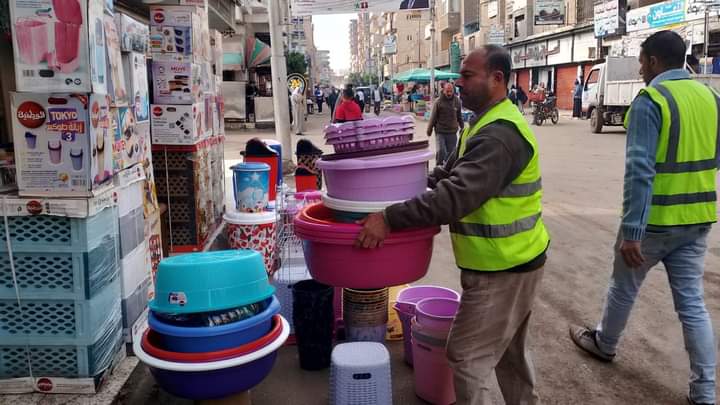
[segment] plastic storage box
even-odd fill
[[[330,383],[330,405],[392,405],[392,393],[390,359],[387,349],[381,343],[367,342],[356,342],[337,345],[332,352],[332,361]]]

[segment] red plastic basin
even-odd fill
[[[196,352],[192,353],[168,351],[163,349],[158,346],[158,333],[149,328],[143,333],[141,344],[146,353],[158,359],[176,362],[198,363],[225,360],[248,354],[258,350],[273,342],[282,333],[282,323],[280,315],[273,315],[273,325],[270,331],[262,337],[252,342],[228,349],[211,352]]]
[[[319,282],[338,287],[362,289],[369,289],[410,283],[423,277],[427,272],[432,254],[434,235],[440,232],[440,227],[432,227],[391,233],[385,241],[383,247],[374,249],[355,248],[354,243],[361,229],[360,225],[334,222],[332,212],[322,204],[314,204],[303,209],[294,221],[296,234],[303,240],[304,253],[307,265],[313,278]]]

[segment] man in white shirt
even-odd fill
[[[382,99],[380,87],[376,87],[373,91],[374,111],[377,116],[378,114],[379,116],[381,107]]]
[[[363,90],[358,90],[356,94],[356,96],[360,106],[361,112],[364,112],[365,110],[365,95]]]

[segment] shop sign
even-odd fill
[[[565,23],[565,4],[564,0],[536,0],[534,8],[534,25],[560,25]]]
[[[521,48],[516,48],[511,50],[512,60],[513,64],[513,68],[518,68],[525,67],[525,62],[527,58],[526,55],[524,47],[519,47]]]
[[[505,41],[505,32],[503,27],[492,26],[488,34],[487,43],[493,45],[503,45]]]
[[[624,32],[625,11],[626,7],[626,0],[602,0],[594,5],[594,29],[596,38],[601,38],[614,35],[622,35]]]
[[[430,6],[430,0],[292,0],[292,10],[294,16],[299,16],[325,14],[337,14],[367,12],[393,12],[411,10],[427,10]]]
[[[659,28],[683,22],[685,18],[685,4],[684,0],[671,0],[665,2],[635,9],[627,12],[627,32],[631,32],[648,29]]]
[[[703,19],[705,15],[705,9],[709,7],[710,9],[710,17],[720,16],[720,8],[716,7],[720,5],[720,1],[695,1],[689,0],[686,5],[685,21],[691,21],[701,19]]]
[[[497,16],[498,14],[498,4],[497,0],[493,0],[488,3],[488,18],[492,18]]]
[[[547,57],[547,63],[550,65],[569,63],[572,61],[571,55],[572,47],[572,36],[555,40],[548,40],[546,53]]]
[[[304,94],[307,87],[307,81],[304,75],[297,73],[293,73],[287,76],[287,81],[288,89],[292,94],[295,89],[299,89],[300,93]]]
[[[383,48],[383,54],[386,55],[393,55],[397,54],[397,36],[393,34],[386,36],[385,38]]]
[[[595,58],[595,53],[597,45],[597,40],[592,32],[575,35],[573,43],[573,53],[572,51],[573,62],[580,62],[594,60]]]

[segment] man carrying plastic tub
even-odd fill
[[[549,237],[541,218],[541,199],[542,193],[537,142],[525,119],[506,96],[511,64],[510,54],[501,47],[488,45],[471,53],[463,62],[457,86],[461,88],[460,96],[465,107],[473,111],[477,116],[463,132],[457,150],[452,153],[444,167],[436,167],[428,180],[432,190],[406,202],[390,206],[382,213],[372,214],[360,222],[364,225],[356,244],[365,248],[378,248],[391,230],[449,224],[456,263],[461,270],[462,297],[460,307],[448,338],[447,353],[454,375],[457,404],[491,405],[490,386],[494,371],[506,402],[510,405],[538,403],[533,366],[527,352],[528,326],[533,303],[542,277]]]

